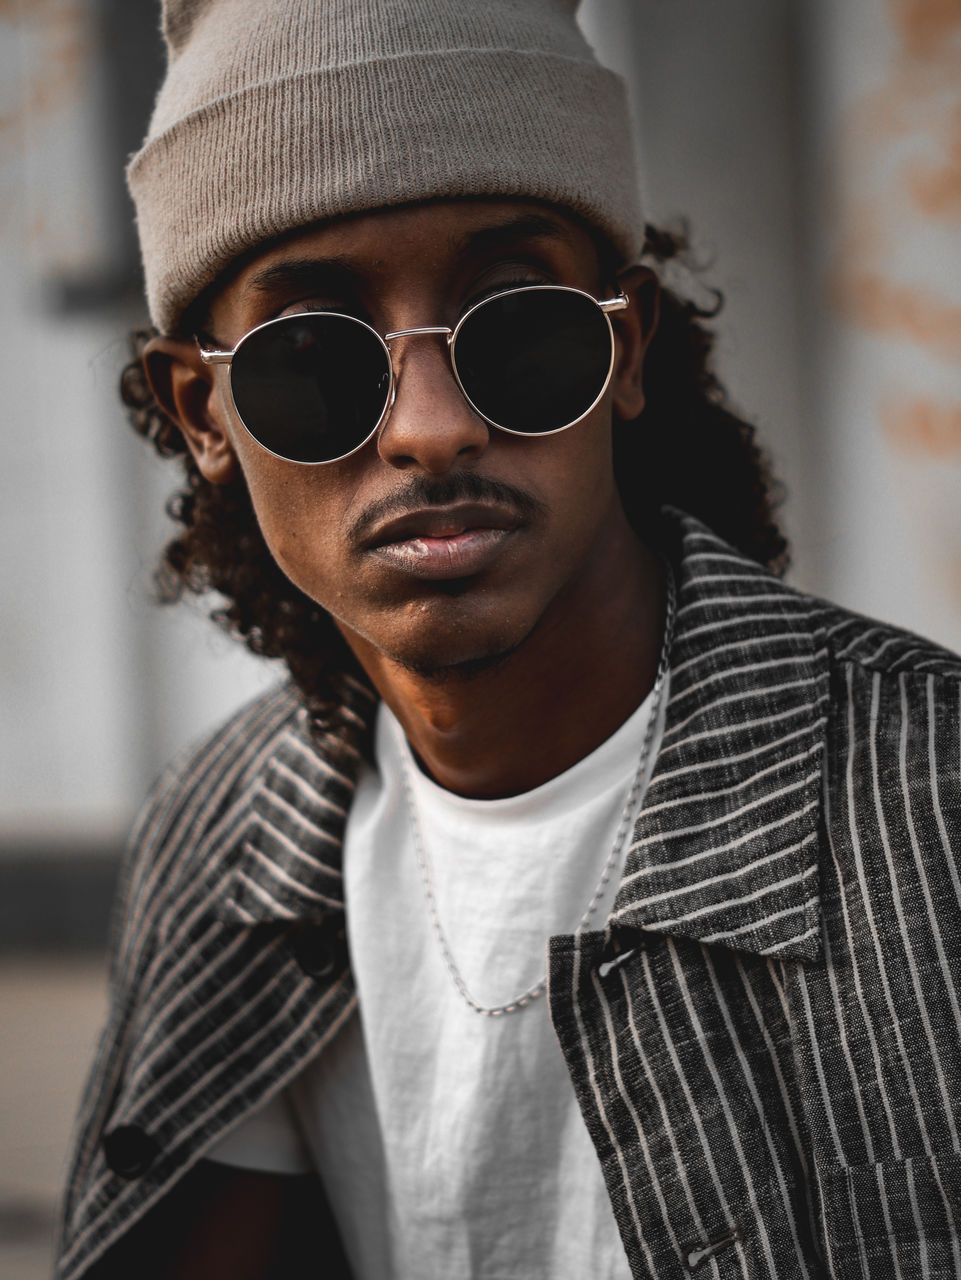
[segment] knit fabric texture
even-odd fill
[[[286,233],[334,217],[435,198],[481,197],[532,198],[569,209],[605,234],[626,263],[637,254],[643,230],[626,89],[618,75],[600,66],[575,21],[576,0],[326,0],[164,0],[168,67],[144,144],[128,166],[128,181],[136,206],[151,319],[163,331],[176,332],[186,308],[244,252]]]

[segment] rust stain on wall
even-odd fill
[[[908,170],[907,177],[915,202],[922,212],[931,218],[954,219],[961,221],[961,99],[946,121],[942,142],[944,157],[941,163],[911,165]],[[957,73],[961,80],[961,59],[958,60]]]
[[[4,38],[18,41],[22,50],[23,76],[16,101],[0,117],[0,141],[13,132],[20,133],[38,118],[65,108],[79,96],[83,86],[83,75],[89,63],[89,7],[80,0],[34,0],[29,4],[0,0],[0,18],[11,30],[4,33]]]
[[[906,339],[944,360],[961,362],[961,307],[924,290],[888,279],[880,273],[848,270],[837,275],[831,285],[831,295],[834,305],[848,320],[864,330],[882,336]]]
[[[936,55],[943,46],[946,38],[955,30],[961,28],[961,2],[957,0],[892,0],[890,6],[892,17],[904,45],[913,54],[923,57]]]
[[[918,453],[941,459],[961,457],[961,404],[943,404],[928,398],[919,398],[909,402],[894,403],[882,409],[882,421],[887,438],[899,450],[914,454]]]
[[[961,297],[952,281],[961,253],[961,237],[945,248],[946,269],[939,274],[930,244],[933,236],[951,237],[961,225],[961,0],[886,0],[895,47],[882,81],[852,104],[843,120],[836,163],[835,255],[826,283],[829,304],[845,321],[864,332],[913,344],[941,361],[961,366]],[[916,427],[897,436],[902,442],[934,439],[932,415],[908,415]],[[927,279],[918,280],[917,263],[926,264]]]

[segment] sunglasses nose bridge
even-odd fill
[[[489,426],[468,401],[454,371],[451,356],[451,343],[456,331],[448,326],[420,326],[386,333],[383,338],[390,352],[393,376],[389,404],[377,431],[377,448],[384,460],[398,468],[415,466],[433,474],[445,473],[459,458],[479,456],[489,441]],[[399,359],[395,358],[395,339],[431,336],[435,342],[402,348]]]
[[[400,368],[395,364],[392,344],[396,339],[424,336],[441,336],[447,339],[444,345],[446,351],[450,353],[455,330],[448,326],[420,326],[389,332],[383,335],[383,340],[388,349],[391,365],[391,394],[386,417],[392,409],[396,399],[397,387],[397,380],[400,375]]]
[[[443,335],[448,338],[448,346],[454,332],[449,326],[424,326],[420,327],[409,328],[391,332],[384,335],[384,341],[389,344],[393,340],[404,337],[423,335]]]

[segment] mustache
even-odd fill
[[[367,506],[351,524],[347,531],[348,540],[355,546],[361,546],[374,529],[385,521],[433,506],[446,506],[461,502],[489,502],[511,509],[522,523],[529,523],[544,510],[544,505],[527,492],[509,484],[467,472],[435,477],[420,475],[411,478],[401,490]]]

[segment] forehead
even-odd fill
[[[573,216],[536,201],[435,201],[374,212],[311,227],[247,255],[217,295],[214,308],[246,311],[288,288],[308,283],[312,268],[319,286],[387,288],[398,282],[412,284],[419,278],[447,277],[521,254],[539,255],[550,259],[560,271],[595,274],[598,258],[593,232]]]

